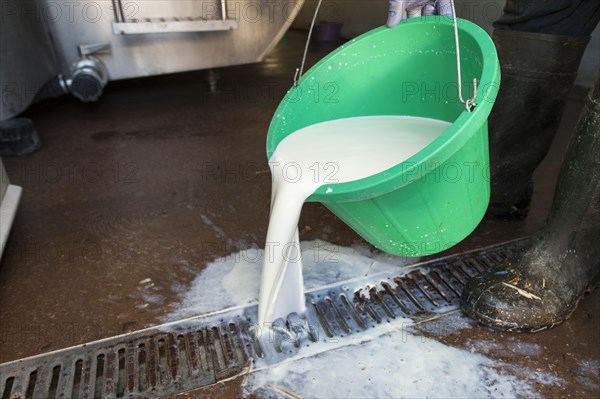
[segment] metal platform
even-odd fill
[[[228,7],[227,0],[220,0],[216,1],[212,10],[213,18],[208,18],[201,16],[196,17],[146,18],[141,19],[131,18],[127,18],[122,0],[112,0],[115,19],[112,23],[113,34],[117,35],[138,34],[176,33],[223,31],[238,29],[240,23],[234,19],[227,18],[228,12]],[[217,2],[219,5],[220,18],[216,18]],[[203,4],[203,9],[209,4]],[[132,4],[124,4],[127,6],[132,6]],[[132,8],[136,10],[137,6]]]
[[[457,309],[459,296],[467,279],[492,268],[506,259],[520,252],[527,240],[518,240],[409,266],[396,276],[378,274],[316,289],[306,293],[306,311],[304,315],[290,314],[286,320],[280,319],[267,329],[257,326],[257,304],[235,308],[196,317],[0,365],[0,391],[2,399],[39,398],[158,398],[206,386],[247,372],[251,360],[258,369],[310,351],[310,346],[317,342],[336,342],[367,335],[385,325],[432,320]]]
[[[228,31],[238,29],[240,23],[235,20],[207,20],[200,18],[194,18],[189,17],[185,18],[157,18],[140,20],[123,22],[113,22],[112,25],[114,35],[127,34],[173,33],[198,32]]]

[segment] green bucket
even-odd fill
[[[410,19],[391,29],[382,26],[347,43],[323,59],[303,76],[298,87],[290,89],[275,113],[267,135],[267,154],[270,159],[280,140],[299,129],[319,122],[357,116],[398,115],[432,118],[452,123],[448,130],[427,147],[406,161],[376,175],[352,182],[324,185],[307,199],[312,202],[321,202],[371,244],[390,254],[411,257],[435,254],[453,246],[471,233],[481,220],[488,206],[490,193],[487,119],[499,88],[500,72],[496,50],[492,41],[484,30],[465,20],[458,20],[464,97],[471,98],[473,89],[472,79],[477,78],[477,107],[469,113],[458,97],[455,43],[453,26],[450,18],[436,16]]]

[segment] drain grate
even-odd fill
[[[488,270],[512,255],[518,254],[527,240],[517,240],[511,242],[430,261],[407,267],[400,276],[375,275],[312,291],[306,294],[307,308],[304,315],[290,314],[286,320],[280,319],[274,322],[270,329],[262,329],[253,322],[257,319],[257,305],[252,305],[197,317],[12,362],[0,364],[0,391],[2,399],[41,398],[87,399],[163,397],[208,385],[244,373],[251,359],[262,365],[272,365],[298,353],[304,347],[320,341],[336,342],[374,328],[383,323],[393,323],[408,319],[419,322],[428,320],[457,309],[459,297],[465,283],[469,278]]]

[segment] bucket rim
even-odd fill
[[[490,36],[480,27],[470,21],[458,18],[457,24],[460,35],[469,35],[476,44],[482,53],[482,70],[477,82],[484,82],[478,86],[477,92],[478,104],[472,112],[462,111],[456,119],[447,121],[451,123],[447,130],[428,146],[405,161],[375,175],[349,182],[322,185],[305,201],[310,202],[349,202],[367,200],[396,190],[417,180],[456,153],[486,123],[499,89],[500,77],[500,67],[495,46]],[[303,77],[300,86],[341,52],[350,50],[354,43],[366,40],[374,40],[394,29],[403,29],[416,24],[425,24],[452,27],[452,21],[449,17],[430,16],[428,17],[412,18],[404,21],[394,28],[383,26],[372,30],[346,43],[326,56],[313,66]],[[277,122],[274,117],[267,133],[267,156],[269,160],[280,140],[274,138],[274,129]],[[281,114],[290,104],[284,99],[276,110],[275,115]],[[294,92],[295,88],[291,88],[286,96]],[[455,149],[450,151],[449,146]],[[332,118],[328,120],[340,119]]]

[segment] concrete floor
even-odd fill
[[[29,156],[3,159],[12,183],[23,186],[23,198],[0,268],[0,363],[157,324],[207,262],[254,244],[263,245],[268,219],[270,188],[264,141],[272,114],[289,86],[301,55],[303,34],[292,30],[264,63],[221,69],[220,93],[210,93],[204,80],[205,71],[109,84],[102,99],[96,104],[82,104],[68,97],[39,104],[29,111],[43,140],[43,149]],[[535,334],[497,334],[479,326],[438,337],[446,343],[468,348],[474,338],[499,343],[488,355],[552,372],[568,382],[564,385],[539,388],[546,397],[600,397],[598,373],[589,376],[596,386],[583,384],[575,369],[581,359],[600,360],[599,324],[600,296],[598,291],[586,297],[568,322],[552,330]],[[483,222],[475,232],[450,253],[528,235],[542,223],[551,203],[553,187],[568,138],[582,106],[585,90],[573,89],[560,131],[549,156],[538,170],[532,215],[524,222]],[[308,226],[301,239],[321,238],[344,246],[363,240],[318,204],[306,204],[300,226]],[[535,358],[515,356],[505,349],[514,341],[536,343],[547,349]],[[239,380],[198,392],[197,396],[230,396],[239,391]],[[321,45],[312,48],[308,63],[315,62],[333,48]],[[154,282],[151,303],[139,282],[149,278]]]

